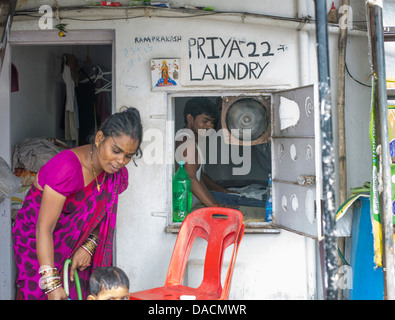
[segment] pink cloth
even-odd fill
[[[52,161],[47,162],[40,170],[38,177],[38,183],[43,190],[46,184],[59,193],[67,197],[75,193],[84,188],[84,181],[81,164],[78,158],[74,152],[70,150],[64,150],[63,152],[59,153],[52,158]]]

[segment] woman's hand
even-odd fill
[[[74,282],[74,278],[75,270],[77,269],[82,271],[86,269],[91,263],[91,256],[86,250],[81,247],[75,252],[75,253],[73,257],[72,258],[72,262],[70,270],[70,280]]]
[[[63,287],[60,287],[47,294],[48,301],[49,300],[67,300],[67,296],[65,291]]]

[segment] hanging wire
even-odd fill
[[[183,8],[171,8],[171,11],[176,12],[185,12],[189,13],[188,15],[178,16],[171,16],[161,15],[160,18],[180,19],[216,15],[240,15],[243,17],[248,16],[253,17],[270,18],[276,20],[296,22],[302,22],[307,18],[298,18],[274,15],[236,11],[212,11],[194,10]],[[161,7],[151,6],[130,6],[116,7],[94,6],[67,6],[60,9],[63,11],[68,11],[86,9],[99,9],[107,10],[111,9],[120,10],[129,10],[146,9],[167,12],[168,10]],[[147,16],[145,14],[133,17],[127,16],[123,17],[101,18],[96,19],[80,18],[74,18],[70,17],[64,18],[65,20],[88,21],[128,20],[135,18],[143,18]],[[16,11],[15,16],[39,17],[40,16],[37,12],[37,9],[26,9],[24,10]],[[308,17],[307,21],[311,23],[315,22],[314,18]],[[354,23],[362,23],[366,24],[366,21],[354,21]],[[366,30],[366,27],[361,27],[360,30]]]
[[[340,258],[345,265],[350,266],[350,265],[344,257],[340,249],[338,247],[338,253]]]
[[[347,63],[345,64],[346,70],[348,74],[354,81],[363,86],[371,88],[373,86],[365,84],[358,80],[353,77],[350,72],[347,66]]]

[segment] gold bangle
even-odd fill
[[[60,284],[59,284],[56,286],[46,291],[45,290],[45,294],[49,294],[49,293],[62,286],[61,282]]]
[[[92,257],[94,253],[99,241],[97,236],[93,234],[89,234],[91,235],[87,238],[87,240],[80,246],[84,249],[85,249]]]
[[[99,240],[98,236],[92,233],[88,238],[89,239],[94,242],[96,246],[98,245],[99,241]]]
[[[60,276],[52,276],[50,277],[41,277],[39,281],[39,286],[42,290],[46,290],[49,286],[51,286],[53,282],[57,282],[57,280],[60,280]]]
[[[86,251],[92,256],[93,256],[93,254],[85,245],[81,245],[82,248]]]
[[[95,250],[96,246],[94,243],[89,240],[85,242],[84,245],[86,247],[92,252]]]
[[[38,271],[41,275],[54,270],[57,271],[57,268],[53,267],[49,265],[42,265],[41,267],[40,265],[39,271]]]
[[[44,270],[42,271],[42,275],[40,279],[39,280],[39,286],[47,295],[50,291],[51,292],[62,285],[61,280],[61,278],[58,273],[56,268],[49,268],[51,269]]]

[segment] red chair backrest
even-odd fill
[[[233,209],[218,207],[208,207],[195,210],[188,215],[183,222],[176,241],[165,282],[165,286],[172,285],[181,285],[189,255],[195,240],[198,237],[204,238],[207,242],[207,246],[205,259],[203,280],[199,288],[208,292],[219,292],[226,299],[229,292],[230,283],[238,247],[244,233],[243,216],[240,211]],[[235,243],[230,263],[224,284],[224,288],[222,290],[221,281],[221,272],[225,249]]]

